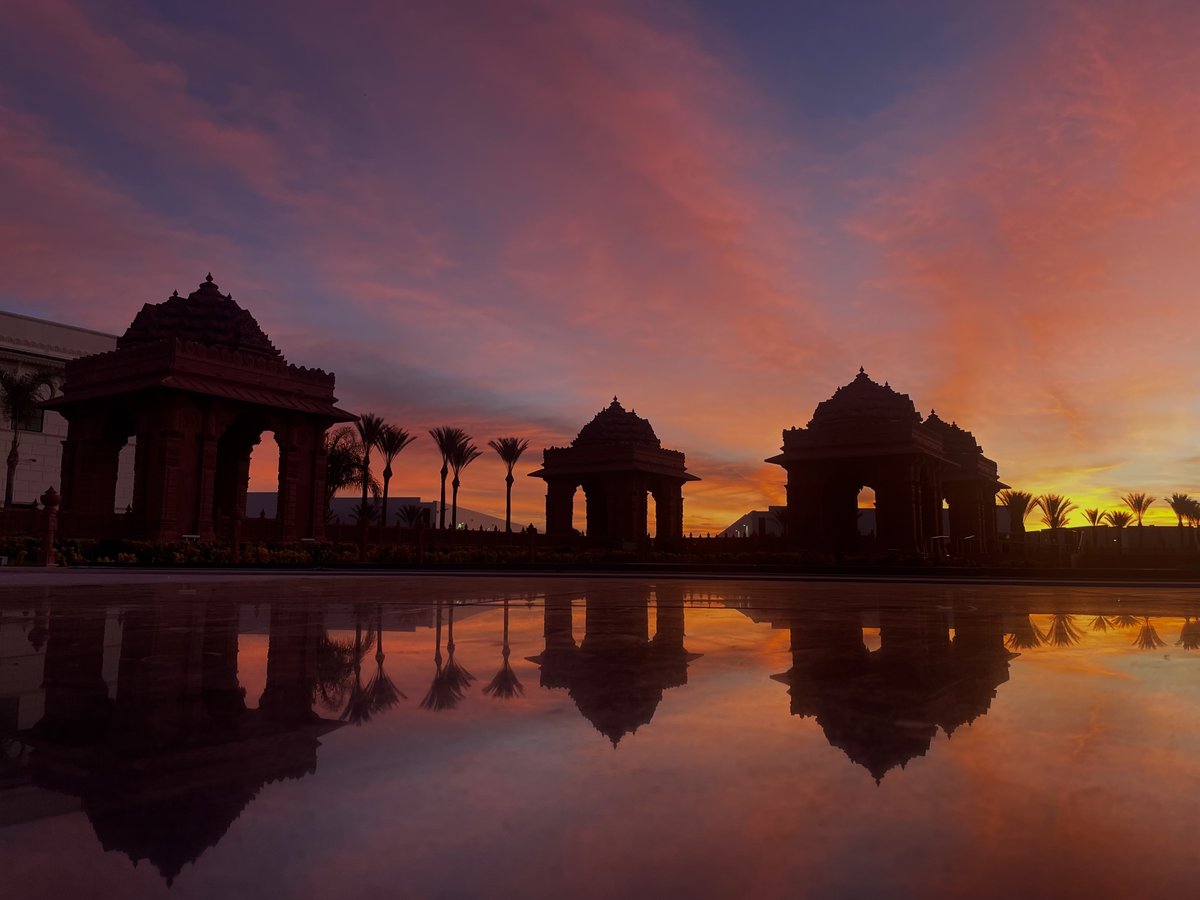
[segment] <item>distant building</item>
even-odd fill
[[[0,311],[0,367],[14,374],[36,371],[45,371],[55,376],[60,388],[66,362],[81,357],[113,350],[116,346],[117,336],[74,326]],[[51,485],[61,490],[62,442],[67,436],[67,423],[58,412],[47,410],[38,412],[28,428],[21,429],[20,460],[16,473],[13,497],[17,504],[31,504]],[[123,511],[132,501],[134,451],[132,441],[120,455],[114,511]],[[0,417],[0,457],[6,457],[12,440],[12,427],[6,417]]]

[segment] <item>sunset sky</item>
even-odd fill
[[[427,429],[458,424],[478,440],[517,433],[534,444],[517,472],[533,470],[544,446],[567,443],[616,393],[704,480],[686,488],[685,531],[719,530],[749,509],[783,501],[784,471],[761,462],[859,367],[973,431],[1011,486],[1067,494],[1081,506],[1114,506],[1127,490],[1200,492],[1195,292],[1200,270],[1200,10],[1196,2],[920,2],[623,2],[548,0],[316,3],[302,0],[189,4],[53,0],[7,0],[0,36],[0,308],[121,333],[142,304],[193,290],[207,272],[253,314],[291,362],[333,370],[345,409],[375,412],[423,437],[400,456],[392,494],[436,495],[438,464]],[[503,468],[491,452],[464,473],[463,506],[503,515]],[[543,483],[518,477],[513,518],[543,524]],[[1175,522],[1162,503],[1149,521]],[[270,489],[260,463],[254,488]]]

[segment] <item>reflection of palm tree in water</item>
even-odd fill
[[[1107,632],[1110,627],[1115,627],[1114,621],[1107,617],[1100,615],[1092,619],[1089,626],[1091,631],[1096,632]]]
[[[421,707],[428,710],[437,711],[455,708],[463,698],[463,689],[466,685],[459,682],[464,671],[457,664],[452,671],[449,665],[444,666],[441,648],[442,613],[442,601],[436,601],[435,650],[435,676],[426,695],[421,702]],[[448,652],[452,654],[453,642],[451,637],[447,645]]]
[[[1056,647],[1065,647],[1079,643],[1082,635],[1075,624],[1073,615],[1053,615],[1047,636],[1047,642]]]
[[[483,689],[485,694],[503,699],[509,699],[519,695],[523,695],[523,687],[516,674],[510,666],[509,621],[509,601],[506,597],[503,602],[503,619],[502,666],[487,686]]]
[[[377,666],[376,674],[367,685],[366,692],[371,713],[383,712],[393,707],[402,699],[407,699],[406,695],[398,689],[384,671],[383,626],[383,616],[382,607],[380,603],[377,607],[376,626],[376,650],[375,659]]]
[[[353,680],[349,690],[349,697],[340,717],[342,721],[346,721],[358,725],[363,724],[371,719],[373,712],[368,691],[364,687],[361,680],[361,665],[374,642],[374,636],[369,628],[364,636],[362,624],[362,617],[360,609],[355,610],[355,637],[353,647]]]
[[[446,677],[452,681],[461,694],[476,678],[455,661],[455,645],[453,632],[454,620],[454,604],[450,603],[448,611],[447,638],[447,654],[445,670]]]
[[[1143,620],[1137,636],[1132,644],[1140,649],[1147,650],[1158,649],[1167,645],[1158,634],[1151,621],[1150,617],[1146,616]]]
[[[1005,646],[1011,650],[1023,650],[1035,648],[1043,645],[1047,640],[1047,635],[1041,631],[1033,621],[1031,616],[1027,615],[1022,619],[1018,619],[1017,623],[1005,641]]]
[[[1192,617],[1185,617],[1184,623],[1181,629],[1179,638],[1175,644],[1182,646],[1186,650],[1200,649],[1200,618]]]
[[[1111,618],[1110,622],[1113,626],[1123,630],[1139,626],[1139,621],[1138,617],[1131,615],[1118,615]]]

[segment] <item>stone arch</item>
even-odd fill
[[[134,433],[137,441],[132,526],[137,537],[172,541],[186,535],[215,539],[226,516],[244,515],[250,453],[265,431],[272,430],[279,445],[279,499],[275,538],[323,537],[325,468],[324,433],[330,425],[354,418],[335,406],[333,375],[289,365],[248,312],[220,291],[210,276],[191,295],[144,306],[113,351],[68,362],[62,394],[43,405],[60,411],[69,423],[64,444],[60,532],[66,536],[97,530],[84,527],[84,518],[108,522],[106,534],[116,533],[112,504],[120,446]]]

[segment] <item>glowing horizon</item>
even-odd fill
[[[1188,339],[1197,324],[1191,287],[1200,279],[1200,48],[1194,44],[1200,9],[1165,1],[1140,4],[865,2],[834,10],[789,3],[752,12],[719,0],[578,3],[363,4],[353,15],[274,2],[163,9],[153,4],[16,0],[0,33],[0,212],[1,307],[120,334],[142,304],[192,290],[207,271],[251,313],[291,362],[333,370],[342,407],[379,414],[421,438],[398,457],[391,494],[437,498],[439,461],[425,432],[438,425],[463,426],[479,444],[510,433],[531,439],[513,491],[514,522],[543,525],[543,483],[526,477],[545,447],[566,444],[614,394],[651,421],[664,446],[683,451],[699,482],[685,489],[685,532],[718,532],[750,509],[783,503],[784,471],[762,461],[778,451],[780,436],[864,366],[870,375],[972,431],[1008,485],[1113,510],[1129,490],[1158,496],[1147,524],[1176,524],[1163,499],[1175,491],[1198,494],[1200,394]],[[489,449],[463,476],[461,505],[503,517],[503,466]],[[274,488],[257,459],[251,488]]]

